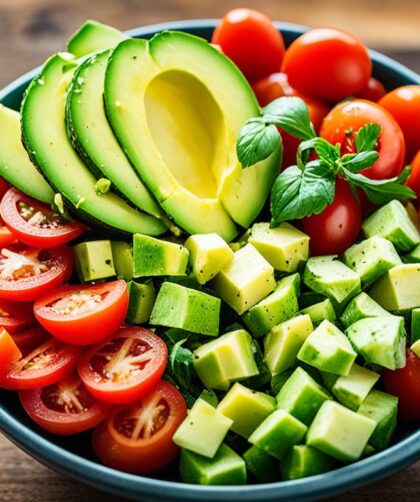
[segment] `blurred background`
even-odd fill
[[[73,31],[89,17],[112,25],[123,30],[146,24],[178,19],[220,17],[230,8],[244,6],[258,8],[273,19],[315,26],[332,26],[347,30],[359,36],[371,47],[391,55],[420,73],[420,0],[205,0],[0,0],[0,87],[22,73],[42,63],[51,53],[64,49],[66,40]]]

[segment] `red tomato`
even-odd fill
[[[287,77],[284,73],[276,72],[254,83],[252,87],[255,94],[260,105],[263,107],[267,105],[272,101],[280,97],[292,95],[292,88],[288,84]]]
[[[407,181],[407,185],[415,191],[417,195],[418,199],[420,199],[420,149],[410,164],[412,169],[410,176]]]
[[[42,428],[54,434],[63,435],[75,434],[95,427],[109,415],[111,409],[111,405],[99,402],[88,391],[77,375],[71,374],[58,382],[48,386],[31,390],[21,391],[19,395],[21,404],[30,418]]]
[[[385,369],[382,374],[386,390],[399,398],[399,417],[403,420],[420,420],[420,358],[409,349],[406,350],[406,367],[393,371]]]
[[[87,350],[81,357],[78,367],[79,374],[89,391],[97,398],[107,402],[116,403],[127,403],[139,398],[150,392],[154,388],[164,372],[167,360],[167,347],[161,338],[145,328],[125,326],[120,328],[115,335]]]
[[[409,162],[420,148],[420,85],[407,85],[397,88],[390,92],[379,101],[379,104],[387,110],[392,115],[399,125],[404,135],[406,146],[406,152],[407,154],[406,161]]]
[[[138,474],[148,474],[156,471],[167,465],[176,458],[179,450],[172,440],[173,435],[187,415],[185,400],[177,389],[165,381],[160,381],[156,388],[140,400],[125,406],[118,407],[105,422],[101,424],[94,430],[92,438],[94,451],[104,464],[115,469]]]
[[[2,327],[0,330],[0,384],[2,384],[5,378],[13,366],[22,356],[22,355],[17,345],[10,334]]]
[[[0,178],[0,199],[3,197],[5,193],[9,190],[10,186],[10,184],[5,180],[1,177]]]
[[[252,9],[240,8],[231,10],[225,15],[216,28],[212,37],[212,43],[219,45],[224,53],[240,68],[249,81],[253,82],[279,70],[281,65],[285,50],[283,38],[268,17],[262,13]]]
[[[50,336],[44,329],[39,326],[33,328],[23,332],[12,334],[13,338],[23,356],[25,356],[31,352],[45,342]]]
[[[305,95],[321,100],[334,102],[356,94],[364,89],[371,74],[371,61],[367,49],[356,36],[337,30],[328,28],[322,28],[308,31],[296,39],[288,48],[283,60],[282,70],[287,74],[290,85]]]
[[[0,299],[0,326],[6,329],[10,334],[14,334],[28,328],[35,323],[35,320],[33,312],[33,307],[31,303],[26,304],[21,302],[12,302],[4,299]]]
[[[17,240],[15,235],[5,226],[0,217],[0,248],[9,246],[9,245],[13,243],[17,243]]]
[[[13,390],[27,390],[50,385],[57,382],[74,369],[78,358],[80,354],[80,348],[66,345],[54,338],[50,338],[27,355],[15,363],[9,372],[4,382],[6,388]]]
[[[46,250],[42,250],[21,245],[13,245],[0,250],[0,298],[24,302],[33,301],[53,288],[62,284],[70,278],[73,266],[73,256],[71,252],[67,247],[63,246]]]
[[[347,181],[337,177],[334,201],[320,214],[307,217],[302,220],[304,232],[310,237],[310,247],[312,254],[319,255],[342,254],[348,247],[354,243],[360,233],[362,221],[362,210],[360,205],[353,195]]]
[[[81,285],[63,286],[53,290],[43,296],[35,303],[34,308],[35,315],[41,325],[49,332],[57,338],[67,343],[78,345],[89,345],[104,339],[113,334],[124,321],[127,313],[129,300],[127,286],[125,280],[120,280],[96,285]]]
[[[378,80],[373,77],[370,77],[365,88],[357,94],[356,98],[364,99],[375,102],[377,102],[386,94],[386,90],[383,84]]]
[[[77,222],[65,220],[60,214],[53,211],[47,205],[33,199],[20,192],[14,188],[10,188],[4,196],[1,202],[0,209],[1,215],[6,225],[13,234],[21,241],[30,246],[41,248],[49,248],[59,246],[72,240],[82,234],[84,230],[83,225]]]
[[[374,179],[384,179],[396,176],[401,172],[404,162],[405,153],[404,138],[400,128],[397,123],[389,113],[376,103],[359,99],[344,102],[333,108],[325,118],[321,127],[320,136],[326,139],[333,144],[341,143],[341,153],[355,153],[355,138],[360,128],[369,123],[374,123],[382,127],[377,146],[379,157],[373,166],[362,171],[364,175]]]

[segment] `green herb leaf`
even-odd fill
[[[275,126],[264,123],[259,117],[248,121],[240,131],[237,141],[237,156],[243,167],[249,167],[269,157],[281,144],[281,137]]]
[[[379,153],[375,151],[365,151],[355,154],[348,154],[341,157],[341,162],[342,166],[354,173],[358,172],[373,165],[379,157]]]
[[[175,380],[181,388],[189,388],[192,379],[194,375],[193,360],[193,355],[191,351],[183,346],[183,345],[187,339],[185,338],[175,343],[172,348],[169,355],[169,365]]]
[[[381,132],[381,128],[379,125],[372,123],[368,123],[359,130],[356,136],[355,143],[356,148],[357,152],[371,151],[375,149],[379,136]]]

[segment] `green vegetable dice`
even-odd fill
[[[349,328],[348,327],[361,319],[372,317],[377,317],[391,315],[393,315],[384,309],[369,296],[364,291],[351,300],[341,315],[341,321],[345,328]]]
[[[141,284],[130,280],[127,284],[129,295],[129,305],[126,319],[127,323],[140,324],[148,322],[155,302],[156,296],[153,284]]]
[[[284,480],[293,480],[324,473],[334,469],[335,465],[334,460],[320,451],[307,445],[297,445],[292,448],[281,464],[281,472]]]
[[[365,399],[373,387],[379,379],[380,375],[366,368],[360,366],[354,363],[348,376],[340,376],[335,382],[332,388],[332,391],[335,397],[344,405],[356,411]]]
[[[75,261],[75,267],[79,280],[83,282],[105,279],[117,275],[114,266],[110,240],[98,240],[96,241],[89,241],[78,244],[72,248]]]
[[[324,320],[328,320],[334,322],[336,318],[336,314],[331,300],[327,298],[321,302],[311,305],[307,307],[302,310],[302,314],[308,314],[310,317],[314,326],[318,325]]]
[[[251,473],[256,480],[261,483],[270,483],[279,480],[280,470],[279,461],[264,451],[252,445],[244,454],[243,457],[246,463],[247,470]]]

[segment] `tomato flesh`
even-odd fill
[[[4,379],[12,368],[15,363],[20,359],[22,355],[17,345],[11,335],[2,327],[0,330],[0,385]]]
[[[38,326],[23,332],[16,333],[12,335],[15,342],[19,348],[23,356],[27,355],[39,346],[45,342],[49,338],[49,334],[45,330],[39,326]]]
[[[0,299],[0,326],[6,329],[10,334],[14,334],[28,328],[35,323],[35,319],[32,304],[28,303],[27,304],[20,302],[12,302],[4,299]]]

